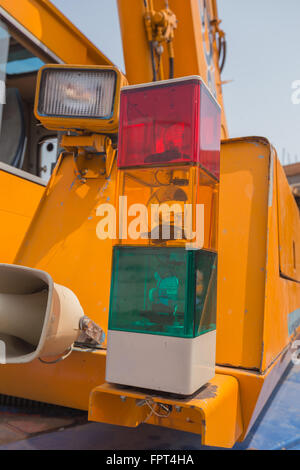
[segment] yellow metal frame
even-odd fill
[[[238,381],[233,377],[218,374],[195,397],[184,399],[173,399],[161,397],[157,395],[149,395],[130,389],[122,389],[106,384],[95,388],[90,395],[89,414],[89,420],[130,427],[136,427],[144,422],[154,425],[176,429],[201,435],[201,441],[203,445],[224,447],[231,448],[241,435],[243,430]],[[170,415],[165,418],[157,417],[143,401],[147,399],[152,401],[152,408],[159,412],[159,404],[164,404],[172,407]]]
[[[45,65],[38,71],[34,111],[36,117],[47,129],[54,130],[83,130],[93,132],[113,134],[117,133],[119,124],[120,93],[122,87],[128,84],[126,77],[122,74],[118,68],[113,66],[89,66],[56,65]],[[43,84],[44,76],[44,72],[48,70],[72,70],[77,71],[84,70],[107,71],[113,71],[116,75],[115,92],[113,105],[114,107],[112,116],[110,116],[106,119],[84,118],[77,118],[57,116],[41,115],[39,112],[39,103],[41,88]]]
[[[221,147],[221,159],[219,253],[218,304],[217,331],[217,363],[224,366],[250,370],[265,374],[291,340],[288,329],[289,314],[300,307],[300,284],[282,276],[280,265],[279,235],[280,217],[278,206],[278,194],[290,194],[290,188],[284,175],[278,176],[280,165],[275,151],[266,138],[250,137],[224,141]],[[295,201],[291,199],[284,223],[292,228],[300,225],[299,214]],[[294,232],[296,252],[300,251],[300,230]],[[292,250],[292,243],[286,245],[286,249]],[[300,261],[298,257],[298,270]]]
[[[52,61],[73,64],[84,64],[109,66],[113,63],[97,48],[48,0],[0,0],[0,9],[1,18],[7,25],[11,34],[21,43],[43,61]],[[1,171],[0,175],[2,192],[0,196],[1,210],[1,222],[3,229],[1,233],[1,262],[12,263],[16,255],[41,199],[45,188],[29,181]]]
[[[178,27],[175,31],[171,46],[174,50],[174,78],[195,75],[199,75],[209,87],[214,87],[213,91],[222,109],[222,139],[228,138],[228,129],[223,105],[222,86],[219,67],[219,55],[211,21],[218,22],[218,15],[215,0],[207,0],[207,14],[204,32],[201,18],[199,0],[172,0],[170,6],[178,21]],[[149,40],[144,23],[144,18],[147,11],[142,0],[118,0],[118,6],[127,78],[130,84],[136,84],[149,82],[153,81],[153,74],[149,44]],[[150,10],[163,11],[165,7],[165,0],[153,0],[150,5]],[[163,53],[161,63],[164,71],[169,70],[169,54]],[[213,42],[208,44],[202,40],[205,37],[211,37]],[[211,80],[207,80],[209,67],[211,71]],[[164,79],[168,78],[164,72]]]
[[[45,190],[45,185],[30,181],[23,172],[16,170],[9,166],[4,164],[0,164],[0,206],[1,232],[0,255],[1,263],[13,263],[18,250],[29,227],[34,213]]]
[[[281,191],[289,191],[287,182],[278,178],[276,153],[267,140],[255,137],[225,141],[222,145],[220,197],[219,258],[219,298],[217,328],[217,359],[216,378],[208,385],[217,387],[209,397],[176,400],[157,396],[152,397],[156,402],[171,404],[175,409],[169,419],[148,419],[153,424],[197,432],[202,435],[202,442],[211,445],[232,446],[237,439],[242,440],[247,434],[288,364],[291,356],[291,344],[300,334],[300,327],[291,336],[288,332],[288,315],[300,305],[300,284],[282,277],[279,270],[277,197],[279,185]],[[72,289],[78,296],[86,314],[102,327],[107,330],[111,268],[111,254],[114,241],[97,239],[97,208],[102,202],[115,204],[117,168],[115,164],[109,178],[104,174],[83,183],[74,173],[73,154],[65,153],[61,157],[14,263],[46,270],[59,283]],[[88,353],[75,352],[63,362],[50,366],[35,362],[20,366],[0,366],[0,393],[8,394],[83,409],[90,409],[90,419],[120,424],[135,425],[144,420],[146,409],[136,418],[136,409],[132,416],[127,416],[128,406],[133,407],[136,399],[144,399],[146,394],[104,386],[106,353],[102,352]],[[94,156],[91,168],[102,167],[98,157]],[[174,407],[178,405],[185,409],[178,414]],[[126,395],[129,401],[123,402],[118,396]],[[253,195],[253,188],[257,188],[258,195]],[[206,422],[206,435],[202,422]],[[90,406],[89,397],[92,391]]]
[[[143,400],[151,398],[146,393],[105,385],[106,350],[86,353],[76,351],[64,361],[50,366],[37,362],[21,365],[0,365],[0,393],[87,410],[91,420],[131,426],[145,422],[201,434],[203,444],[228,447],[245,438],[290,361],[292,342],[300,337],[300,326],[290,334],[288,330],[288,316],[300,305],[299,268],[299,259],[293,255],[293,242],[298,254],[300,249],[299,215],[275,151],[265,138],[252,137],[224,141],[222,146],[220,196],[217,344],[217,359],[216,376],[197,396],[180,399],[151,395],[152,403],[158,407],[161,402],[172,406],[170,417],[162,418],[151,415]],[[93,177],[85,178],[78,174],[72,150],[75,140],[65,139],[66,151],[59,160],[14,262],[47,271],[55,281],[73,290],[78,297],[87,315],[107,331],[113,240],[97,240],[98,206],[109,202],[115,204],[118,171],[112,159],[109,175],[103,171],[103,165],[98,156],[81,154],[80,169],[88,165]],[[46,0],[0,0],[0,6],[66,63],[107,64],[104,56],[95,48]],[[196,74],[207,78],[204,44],[199,39],[203,34],[198,0],[172,0],[172,9],[180,21],[174,37],[175,77]],[[131,83],[151,82],[152,71],[147,37],[143,20],[145,11],[142,0],[132,0],[130,10],[127,0],[118,0],[128,78]],[[214,42],[213,55],[218,101],[222,104],[220,73],[218,67],[218,51]],[[217,21],[216,1],[207,2],[212,21]],[[160,10],[164,5],[163,0],[153,0],[153,8]],[[283,218],[280,199],[287,201],[287,209]],[[226,119],[223,113],[223,136],[227,135]],[[90,135],[90,141],[97,149],[100,144]],[[280,256],[279,241],[286,252]],[[282,232],[282,221],[290,230]],[[24,203],[30,202],[31,188]],[[11,212],[15,213],[17,204],[15,200]],[[77,140],[78,147],[85,142]],[[7,178],[6,189],[11,184]]]
[[[95,46],[48,0],[0,0],[0,6],[4,11],[4,17],[8,24],[12,24],[15,32],[18,28],[15,23],[17,22],[24,31],[28,32],[28,36],[32,36],[56,56],[62,63],[77,64],[106,65],[113,65],[111,61]],[[30,37],[28,37],[21,32],[20,35],[23,36],[23,40],[31,46],[42,60],[50,60],[43,48],[31,42]]]

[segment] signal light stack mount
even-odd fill
[[[118,156],[118,189],[120,197],[126,196],[130,204],[138,202],[148,208],[152,203],[166,206],[177,207],[170,233],[180,232],[187,202],[193,209],[200,204],[206,206],[206,230],[203,249],[189,249],[183,236],[168,240],[160,236],[154,241],[142,237],[137,243],[123,238],[114,248],[107,350],[106,381],[116,384],[183,395],[192,395],[215,375],[217,264],[217,251],[216,230],[218,182],[220,170],[220,148],[221,116],[220,107],[199,76],[125,87],[121,90]],[[166,222],[159,220],[153,230],[149,226],[144,230],[146,235],[159,232]],[[123,212],[119,207],[119,219],[123,220]],[[195,211],[191,218],[194,227]]]

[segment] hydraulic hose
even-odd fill
[[[225,38],[221,38],[223,39],[220,39],[220,58],[222,55],[222,59],[219,66],[220,70],[220,72],[222,72],[224,68],[226,60],[227,52],[227,43]]]
[[[175,58],[171,57],[169,59],[169,78],[172,79],[174,78],[174,59]]]
[[[151,60],[152,63],[153,79],[154,82],[157,81],[157,74],[155,64],[155,59],[154,48],[153,41],[150,41]]]

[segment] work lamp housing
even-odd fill
[[[118,133],[119,119],[119,104],[121,87],[127,84],[127,80],[116,67],[104,66],[84,66],[46,65],[40,69],[38,76],[35,104],[35,116],[47,129],[64,131],[69,130],[88,131],[100,133],[114,134]]]

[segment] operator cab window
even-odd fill
[[[42,178],[47,181],[51,175],[57,159],[58,150],[58,141],[56,132],[47,130],[35,119],[33,110],[36,86],[37,71],[46,63],[41,58],[37,56],[32,47],[26,45],[19,34],[12,30],[0,20],[0,162],[4,163]]]

